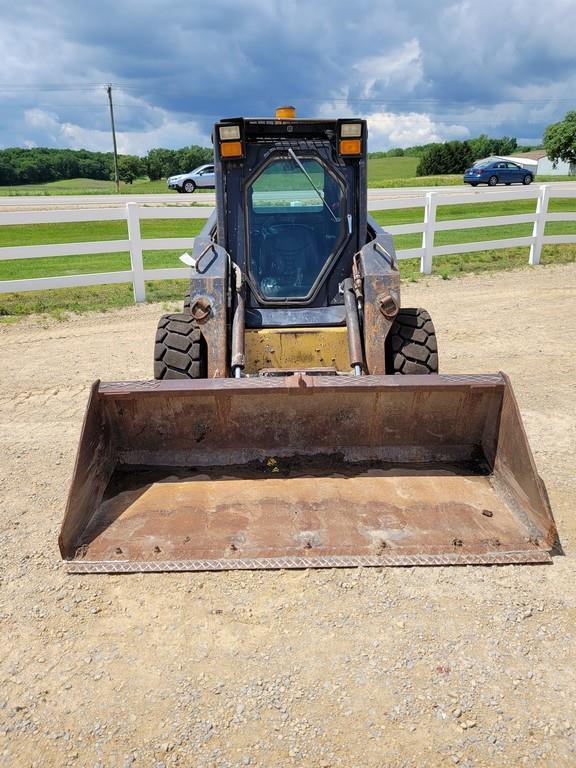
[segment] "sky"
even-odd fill
[[[211,125],[222,117],[273,115],[276,106],[293,103],[300,117],[361,116],[369,120],[369,149],[373,151],[476,136],[516,136],[521,143],[538,143],[546,126],[576,107],[576,0],[408,0],[147,0],[0,0],[0,146],[42,146],[111,151],[111,139],[106,84],[112,84],[119,152],[143,155],[153,147],[210,146]]]

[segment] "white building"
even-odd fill
[[[543,150],[520,153],[513,156],[503,157],[501,159],[512,161],[517,163],[530,170],[536,175],[576,175],[576,164],[570,164],[564,161],[558,161],[555,169],[552,162]]]
[[[539,158],[535,155],[539,156],[546,153],[532,152],[528,153],[524,153],[520,155],[508,156],[493,156],[489,159],[508,161],[513,162],[530,171],[535,177],[539,171]]]

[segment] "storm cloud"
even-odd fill
[[[296,0],[100,0],[96,3],[85,0],[0,0],[0,50],[4,51],[0,83],[0,146],[62,146],[110,150],[109,120],[105,84],[113,84],[120,151],[144,154],[150,147],[209,143],[211,124],[222,116],[271,115],[278,104],[294,103],[300,116],[359,115],[369,118],[371,150],[488,133],[537,141],[548,123],[560,119],[574,104],[576,93],[576,59],[572,34],[576,26],[576,6],[572,0],[551,0],[539,6],[520,0],[402,0],[310,1]]]

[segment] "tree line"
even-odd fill
[[[10,148],[0,150],[0,185],[13,185],[37,183],[82,177],[96,179],[109,179],[113,163],[112,153],[103,153],[80,150],[37,148],[26,149],[22,148]]]
[[[0,148],[0,186],[28,184],[80,178],[108,180],[114,177],[113,154],[83,150],[40,148]],[[368,158],[403,157],[420,157],[416,173],[420,176],[451,174],[460,174],[476,160],[493,155],[508,155],[516,151],[528,151],[537,147],[519,146],[515,137],[491,138],[484,134],[470,140],[427,144],[404,148],[393,148],[387,151],[369,153]],[[213,161],[213,149],[195,145],[178,149],[154,148],[144,157],[120,154],[118,163],[120,179],[128,183],[139,177],[147,175],[152,181],[192,170],[196,167]],[[546,128],[544,147],[553,161],[563,159],[576,164],[576,112],[567,112],[565,119]]]
[[[500,156],[506,156],[516,151],[527,149],[518,147],[517,139],[512,137],[505,137],[498,139],[492,139],[484,134],[477,138],[464,141],[451,141],[433,146],[422,155],[416,171],[417,176],[428,176],[442,174],[458,174],[462,173],[477,160],[495,155]]]
[[[518,151],[529,151],[535,147],[519,146],[515,137],[491,138],[483,134],[478,137],[463,141],[456,140],[442,143],[433,143],[405,148],[394,148],[385,152],[370,153],[368,158],[413,156],[421,158],[416,171],[417,176],[424,176],[448,174],[460,174],[477,160],[494,155],[508,155]]]
[[[114,178],[113,154],[83,150],[40,148],[35,147],[30,149],[19,148],[0,149],[0,186],[5,186],[42,183],[79,178],[106,180]],[[190,146],[175,150],[158,148],[150,150],[144,158],[132,155],[119,155],[118,161],[120,180],[130,183],[136,178],[147,175],[151,180],[156,180],[180,173],[185,173],[200,165],[211,162],[213,158],[213,149],[197,146]]]

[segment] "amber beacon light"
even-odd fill
[[[295,107],[291,106],[282,106],[277,108],[276,107],[275,116],[276,119],[296,119],[296,111]]]

